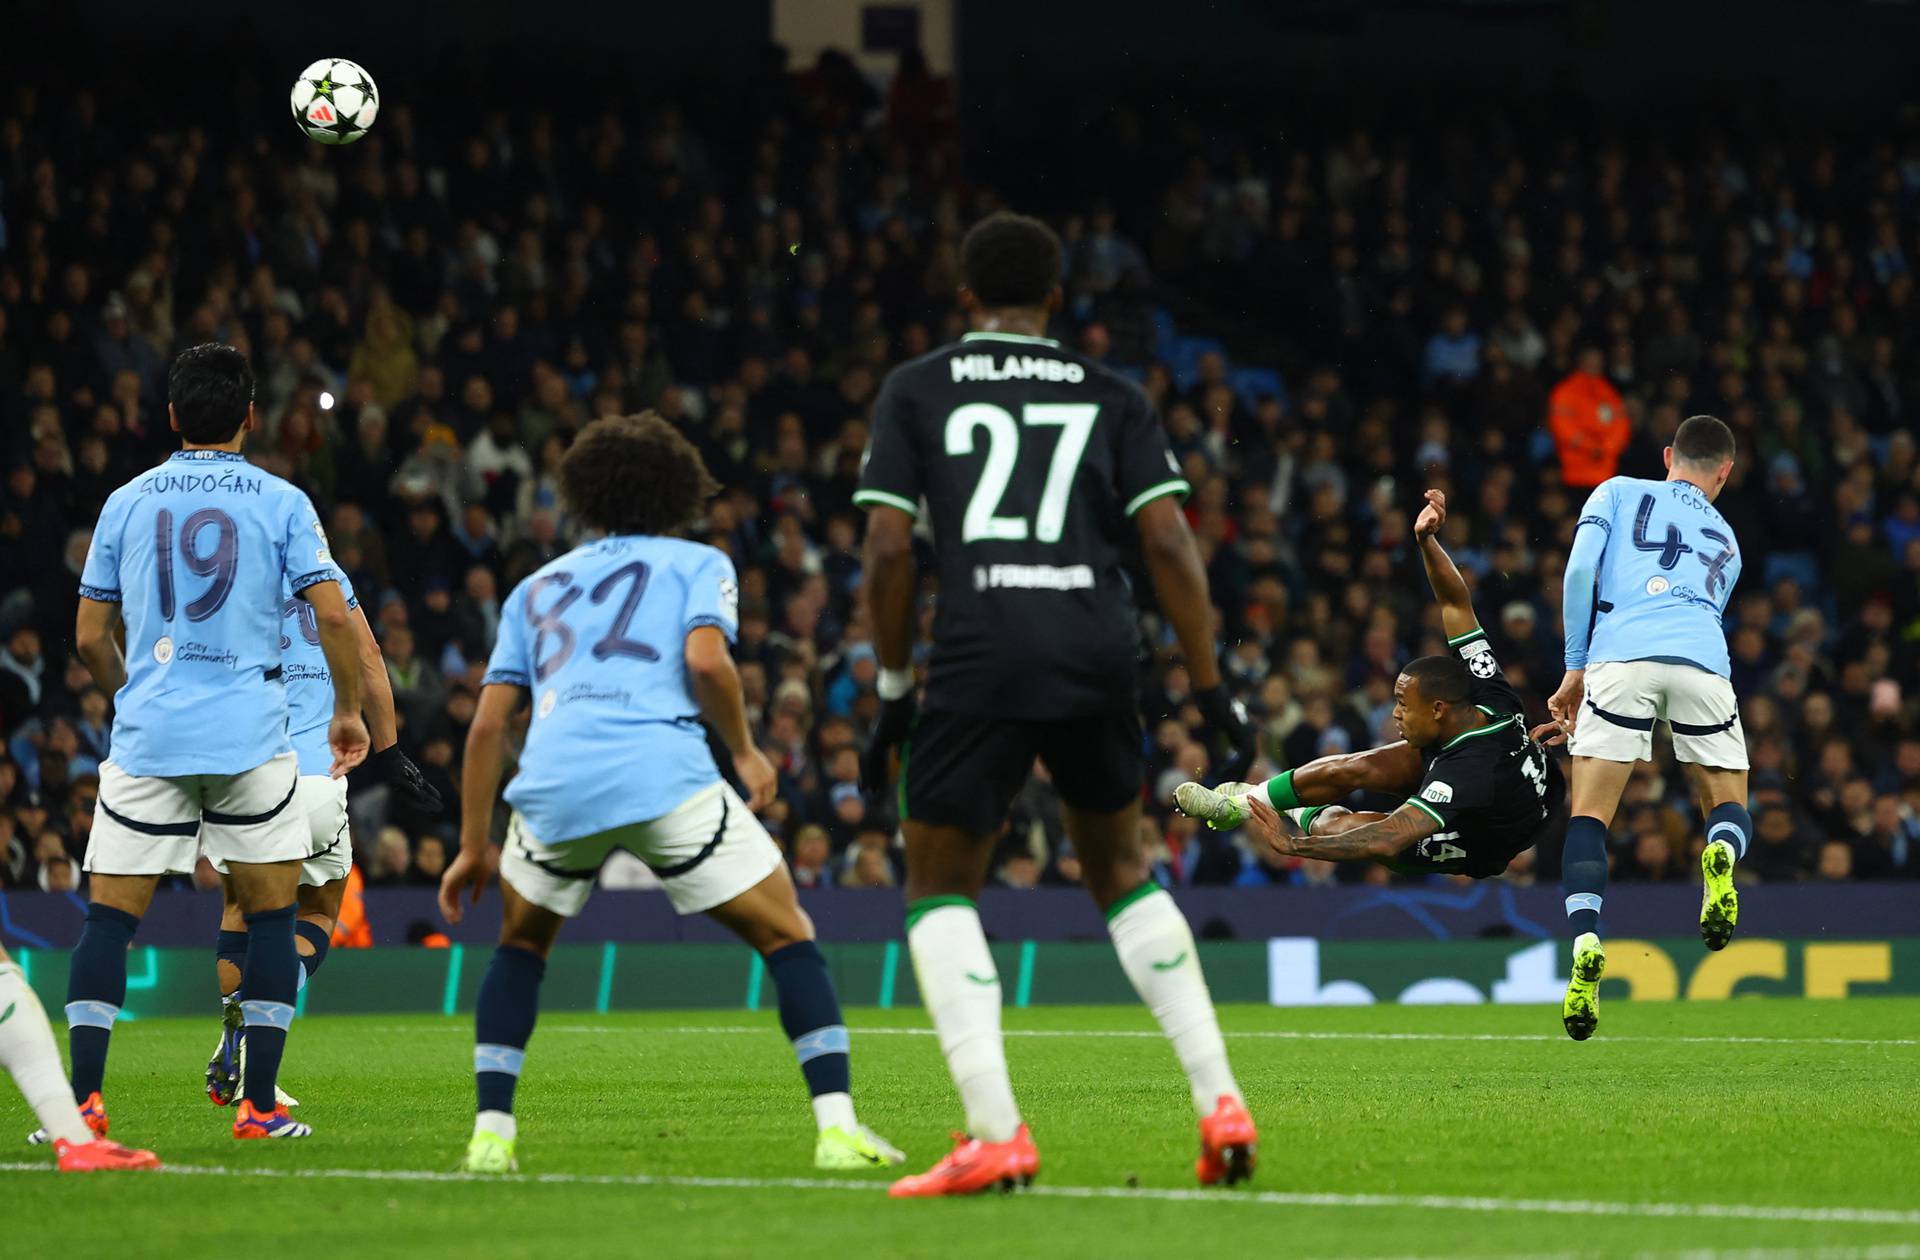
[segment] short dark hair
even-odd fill
[[[560,470],[562,498],[591,527],[612,534],[671,535],[693,523],[705,503],[721,488],[708,471],[698,450],[674,425],[649,410],[637,415],[599,419],[582,429],[564,455]]]
[[[1418,685],[1423,699],[1458,705],[1468,703],[1471,697],[1472,676],[1466,664],[1454,655],[1430,655],[1410,661],[1400,672]]]
[[[1695,415],[1684,420],[1677,429],[1671,443],[1677,461],[1698,465],[1718,465],[1733,459],[1735,454],[1735,440],[1731,429],[1720,419],[1707,415]]]
[[[1059,283],[1062,270],[1062,247],[1054,231],[1039,219],[1001,210],[980,221],[966,235],[961,245],[962,268],[967,286],[984,307],[1043,307],[1051,290]]]
[[[173,359],[168,375],[168,396],[182,439],[197,446],[228,442],[240,431],[254,397],[254,378],[246,356],[230,345],[209,343],[186,348]]]

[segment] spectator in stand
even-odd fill
[[[1554,387],[1549,397],[1548,425],[1559,456],[1562,481],[1571,489],[1586,491],[1617,474],[1620,458],[1631,438],[1631,424],[1623,398],[1603,373],[1604,359],[1599,347],[1589,346],[1581,348],[1575,369]]]

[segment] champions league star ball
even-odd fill
[[[377,89],[370,75],[356,63],[343,59],[329,58],[316,61],[303,71],[291,89],[291,109],[297,123],[305,134],[321,144],[347,145],[361,138],[374,122],[379,106]]]

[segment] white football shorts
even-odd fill
[[[240,774],[143,777],[130,775],[110,759],[101,765],[99,794],[84,865],[86,872],[113,875],[157,875],[191,872],[201,851],[216,862],[265,863],[306,859],[311,851],[307,821],[294,803],[299,779],[296,755],[289,751]]]
[[[305,819],[310,850],[302,865],[299,882],[301,886],[320,887],[347,877],[353,858],[349,831],[347,801],[347,779],[321,775],[306,775],[299,778],[291,811],[296,811]],[[227,863],[213,859],[212,865],[222,875],[227,874]]]
[[[1626,763],[1651,757],[1654,722],[1666,721],[1671,729],[1675,754],[1680,761],[1717,769],[1744,770],[1750,767],[1737,701],[1729,680],[1693,665],[1661,661],[1641,660],[1592,664],[1585,673],[1586,695],[1569,746],[1570,754]]]
[[[689,915],[710,910],[750,890],[782,865],[782,853],[755,816],[724,781],[697,792],[663,816],[567,841],[548,843],[536,837],[517,810],[511,818],[501,859],[500,876],[526,899],[564,917],[573,917],[585,906],[602,863],[616,850],[627,850],[655,871],[677,914]]]

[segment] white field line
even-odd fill
[[[1920,1244],[1883,1244],[1861,1247],[1706,1249],[1661,1252],[1649,1251],[1634,1253],[1631,1260],[1920,1260]],[[1585,1260],[1596,1253],[1556,1252],[1552,1253],[1502,1253],[1464,1254],[1440,1253],[1425,1255],[1319,1258],[1323,1260]]]
[[[1418,1042],[1561,1042],[1568,1040],[1563,1034],[1491,1034],[1396,1032],[1352,1032],[1309,1030],[1246,1030],[1223,1032],[1228,1039],[1244,1039]],[[1607,1036],[1602,1039],[1609,1043],[1865,1046],[1920,1046],[1920,1038],[1821,1038],[1710,1036]],[[643,1035],[649,1033],[708,1034],[766,1034],[770,1026],[654,1026],[612,1027],[564,1024],[539,1026],[541,1032],[601,1035]],[[1162,1033],[1150,1030],[1096,1030],[1006,1029],[1002,1035],[1011,1038],[1087,1038],[1162,1039]],[[934,1036],[932,1028],[855,1026],[849,1031],[860,1036]],[[382,1031],[409,1032],[422,1031],[418,1026],[385,1026]]]
[[[1920,1210],[1851,1207],[1635,1202],[1424,1195],[1353,1194],[1049,1185],[1042,1183],[1020,1193],[1044,1198],[1206,1203],[1272,1207],[1410,1210],[1453,1210],[1484,1213],[1535,1213],[1568,1216],[1733,1220],[1792,1223],[1920,1226]],[[387,1182],[613,1186],[685,1189],[780,1189],[877,1193],[887,1186],[882,1180],[619,1175],[557,1173],[499,1177],[429,1170],[232,1168],[214,1165],[169,1165],[162,1171],[172,1175]],[[50,1163],[0,1162],[0,1172],[51,1173]]]

